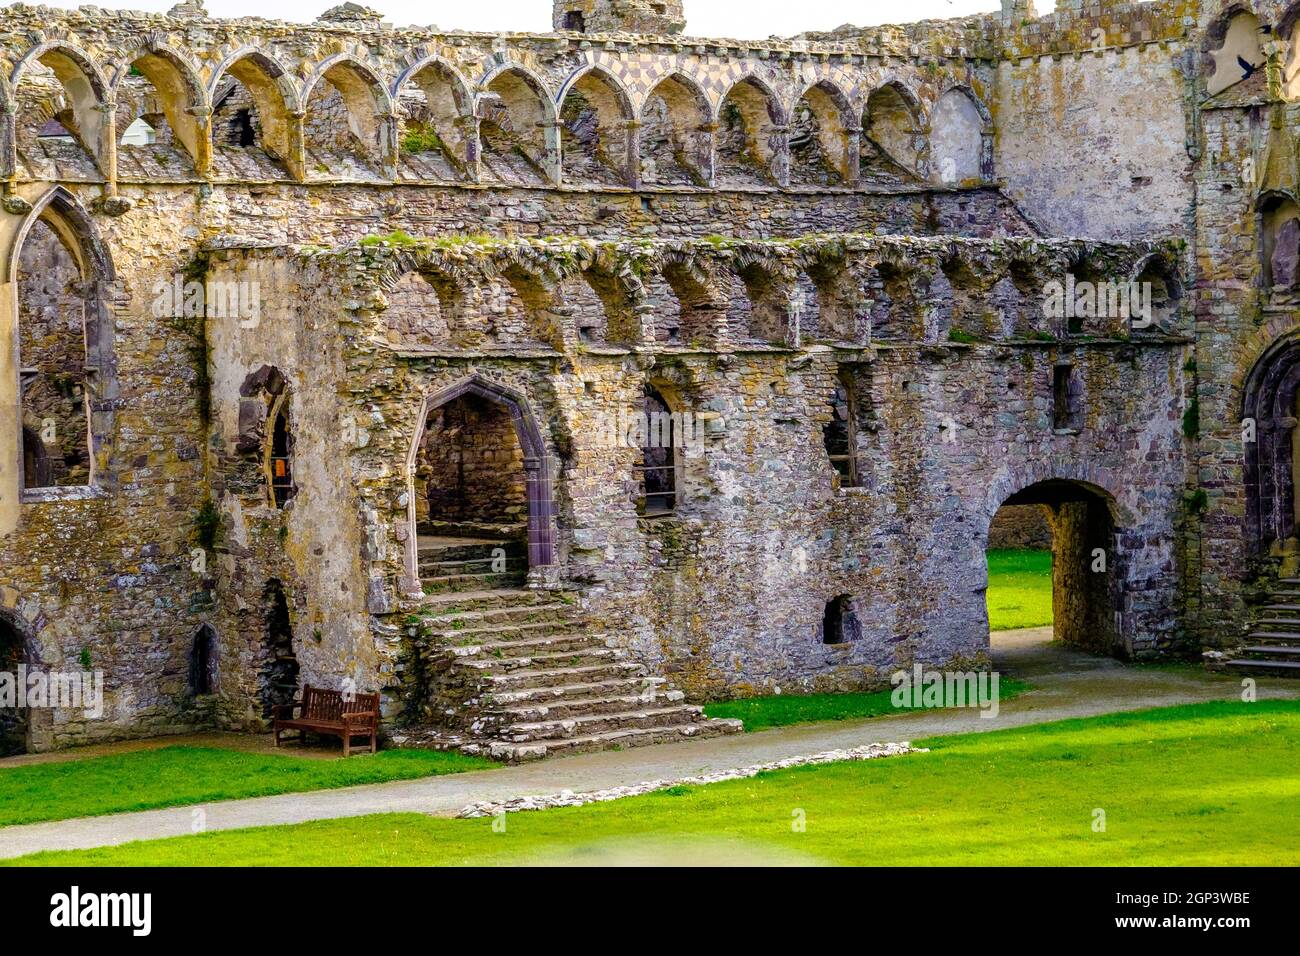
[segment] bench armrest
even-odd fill
[[[341,715],[345,722],[351,722],[355,721],[364,722],[370,722],[377,718],[377,714],[372,711],[364,712],[346,712]]]
[[[273,705],[273,719],[291,719],[295,710],[301,708],[303,705],[301,701],[296,701],[289,704],[279,704]]]

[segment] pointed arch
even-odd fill
[[[526,66],[508,60],[486,74],[480,82],[477,107],[480,124],[480,144],[485,175],[495,180],[521,185],[559,184],[561,174],[561,152],[556,103],[544,82]]]
[[[89,53],[79,47],[63,41],[51,41],[32,47],[17,62],[10,78],[14,94],[19,97],[24,77],[33,72],[35,63],[51,71],[67,95],[71,116],[72,132],[90,155],[102,176],[109,179],[113,177],[112,160],[114,149],[114,116],[104,108],[110,99],[109,86],[99,65]]]
[[[51,497],[82,496],[109,483],[112,476],[102,470],[99,464],[111,462],[110,448],[118,389],[112,315],[109,307],[115,276],[113,264],[89,214],[65,187],[57,185],[38,199],[17,232],[10,248],[6,276],[14,292],[10,316],[11,352],[15,359],[13,378],[0,384],[0,392],[13,395],[14,420],[4,422],[23,500],[43,500]],[[19,290],[22,252],[38,222],[52,231],[63,249],[71,256],[79,278],[74,287],[83,328],[75,345],[85,353],[70,357],[68,365],[78,367],[84,412],[86,451],[86,481],[82,484],[28,489],[24,471],[29,456],[24,454],[21,419],[25,386],[19,375],[22,361],[21,295]],[[48,370],[34,370],[33,385]]]
[[[855,179],[857,156],[851,155],[850,142],[856,143],[858,124],[851,104],[841,89],[829,79],[820,79],[807,86],[797,99],[791,112],[790,155],[790,182],[805,185],[839,185]]]
[[[917,95],[900,79],[892,79],[878,86],[870,92],[863,107],[860,166],[865,174],[891,178],[899,174],[908,177],[920,174],[925,162],[923,132],[926,125],[926,113]]]
[[[261,147],[273,158],[286,163],[292,169],[298,167],[297,156],[301,146],[301,128],[292,117],[302,115],[303,102],[291,75],[273,55],[254,47],[243,47],[227,56],[213,72],[208,88],[208,94],[214,109],[218,109],[223,92],[223,81],[235,80],[246,89],[257,113]]]
[[[660,78],[646,96],[640,112],[639,159],[641,177],[644,182],[659,185],[680,185],[709,186],[713,177],[713,108],[699,83],[686,72],[676,71]]]
[[[207,88],[199,74],[196,66],[189,57],[163,44],[150,42],[126,54],[118,63],[111,78],[111,92],[120,109],[124,98],[123,94],[133,72],[138,72],[151,87],[157,96],[166,123],[198,171],[204,171],[210,161],[211,140],[208,124],[203,118],[210,115],[210,101]]]
[[[475,181],[479,177],[477,168],[479,151],[475,116],[476,100],[466,81],[449,61],[435,54],[422,57],[401,73],[393,85],[392,98],[400,127],[397,138],[399,157],[408,178],[456,181]]]
[[[788,119],[779,97],[768,83],[754,74],[748,74],[734,82],[720,103],[715,117],[717,122],[716,147],[717,177],[721,183],[734,186],[781,185],[785,178],[786,145],[778,131],[786,127]]]
[[[632,185],[636,180],[635,158],[631,134],[635,114],[627,91],[615,76],[599,65],[589,64],[572,74],[562,88],[558,97],[564,181],[602,185]]]
[[[368,65],[349,53],[340,53],[321,61],[305,83],[301,95],[306,115],[304,124],[306,148],[316,154],[342,153],[341,161],[325,161],[334,176],[338,167],[346,167],[348,158],[355,158],[382,174],[393,176],[396,171],[396,136],[393,100],[386,86]],[[336,92],[346,113],[347,129],[337,129],[321,124],[322,118],[312,112],[332,102],[331,91]]]
[[[986,180],[992,178],[992,119],[988,108],[968,86],[952,85],[937,99],[930,115],[929,140],[931,175],[934,181],[945,185],[956,186],[971,180]]]
[[[510,415],[518,441],[523,451],[528,505],[528,564],[531,569],[554,563],[555,549],[553,467],[546,442],[524,394],[512,387],[475,373],[449,385],[426,394],[421,403],[412,441],[407,455],[406,466],[409,528],[405,545],[407,583],[410,590],[419,590],[418,552],[415,478],[419,451],[424,441],[429,417],[433,411],[463,396],[472,395],[503,407]]]

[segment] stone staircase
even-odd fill
[[[461,544],[449,559],[445,550],[421,565],[439,573],[426,580],[426,598],[419,612],[408,620],[408,684],[420,699],[418,721],[450,732],[430,737],[465,751],[513,762],[740,732],[740,721],[707,719],[701,707],[686,704],[683,695],[583,623],[574,598],[566,593],[501,586],[495,576],[453,562],[481,560],[473,545]]]
[[[1250,634],[1236,656],[1223,663],[1227,669],[1242,673],[1300,677],[1300,578],[1282,578],[1270,594],[1268,602],[1263,606]]]

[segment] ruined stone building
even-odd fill
[[[1300,3],[1063,3],[1047,17],[1014,0],[990,15],[751,42],[689,37],[681,2],[555,0],[555,33],[497,35],[392,25],[350,3],[309,24],[214,19],[193,2],[161,14],[12,5],[0,11],[0,328],[13,344],[0,358],[0,669],[102,670],[107,700],[97,719],[71,708],[5,712],[0,737],[11,751],[212,726],[254,729],[303,682],[383,691],[388,734],[406,744],[471,743],[514,758],[728,731],[695,705],[718,696],[876,687],[898,666],[988,664],[985,545],[1002,506],[1033,506],[1051,525],[1057,636],[1099,653],[1142,659],[1288,641],[1288,579],[1300,576],[1294,446],[1300,414]],[[1258,664],[1285,664],[1285,646],[1252,653]],[[1145,311],[1117,300],[1145,288]]]

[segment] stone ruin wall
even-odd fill
[[[324,458],[302,475],[304,501],[355,481],[330,448],[337,401],[369,402],[328,322],[309,318],[308,300],[332,316],[343,293],[332,277],[284,259],[275,287],[284,328],[249,343],[234,329],[158,319],[149,312],[157,281],[214,262],[203,246],[232,235],[254,245],[340,246],[372,233],[625,238],[781,237],[864,232],[981,237],[1075,234],[1100,239],[1187,235],[1193,213],[1187,67],[1212,10],[1169,3],[1091,7],[1024,24],[983,17],[764,42],[625,35],[492,35],[392,28],[367,20],[295,24],[14,6],[0,14],[0,45],[9,64],[0,92],[16,110],[14,128],[0,126],[0,167],[12,184],[2,241],[12,249],[25,203],[38,203],[56,175],[91,218],[116,267],[108,305],[116,331],[116,376],[127,399],[115,406],[114,445],[99,448],[106,494],[20,504],[10,463],[0,461],[0,597],[50,667],[76,659],[85,647],[109,673],[110,719],[90,726],[61,717],[44,744],[192,726],[214,718],[185,703],[185,654],[199,624],[211,620],[223,638],[222,722],[250,726],[262,655],[266,579],[285,580],[304,675],[378,674],[393,666],[386,622],[372,635],[366,610],[391,614],[397,571],[390,565],[376,594],[371,555],[401,549],[376,537],[368,499],[343,508],[260,514],[255,468],[237,457],[239,388],[265,364],[299,377],[293,392],[298,435],[321,434],[295,452]],[[727,406],[735,422],[697,469],[705,486],[734,490],[740,506],[706,495],[699,520],[671,533],[597,518],[623,492],[576,480],[564,487],[570,571],[609,559],[614,570],[587,574],[593,614],[696,691],[856,684],[898,642],[927,660],[977,656],[983,645],[979,542],[993,513],[978,492],[1085,467],[1143,529],[1155,597],[1131,596],[1136,653],[1180,640],[1184,456],[1177,434],[1189,381],[1187,347],[1174,341],[1117,362],[1114,348],[1084,348],[1079,356],[1097,446],[1028,437],[1045,411],[1056,346],[882,350],[867,361],[886,421],[877,449],[890,498],[831,488],[832,473],[804,452],[818,437],[830,379],[822,358],[741,353],[725,371],[706,356],[674,358],[663,373]],[[638,132],[691,159],[726,146],[726,95],[747,75],[771,95],[773,121],[757,134],[746,104],[736,107],[757,172],[749,180],[656,184],[624,168],[622,181],[593,181],[581,136],[561,123],[566,91],[584,93],[609,136],[629,136],[622,156],[660,155]],[[412,394],[475,369],[518,383],[562,435],[627,397],[641,360],[591,354],[543,362],[449,356],[401,370]],[[544,122],[527,184],[511,185],[473,154],[471,131],[520,91],[505,75],[540,88]],[[230,148],[232,112],[211,109],[224,69],[249,51],[271,80],[251,101],[269,157],[247,167]],[[981,112],[977,175],[941,184],[931,118],[949,88],[968,90]],[[899,140],[912,150],[910,176],[856,161],[873,93],[899,89],[914,118]],[[677,72],[699,91],[705,136],[607,121],[613,108],[641,117],[654,84]],[[117,91],[116,112],[56,100],[35,59],[71,44],[104,98]],[[841,587],[854,594],[870,639],[846,649],[799,643]],[[795,501],[811,516],[810,586],[783,601],[779,578],[747,575],[808,531],[792,525]],[[82,118],[78,156],[33,168],[23,130],[31,115]],[[436,140],[457,162],[416,162],[406,95],[424,67],[439,76],[415,113],[439,122]],[[947,414],[971,419],[980,439],[945,461],[905,424]],[[195,520],[209,494],[221,505],[228,542],[203,575],[190,570]],[[1160,425],[1135,441],[1163,449],[1133,477],[1133,458],[1106,460],[1106,442],[1145,416]],[[169,154],[117,144],[128,114],[151,110]],[[343,112],[350,79],[374,79],[338,149],[322,148]],[[1023,474],[999,477],[989,450],[1002,443],[1025,450]],[[172,111],[143,102],[133,63],[173,94]],[[569,363],[580,366],[599,399],[581,399]],[[204,376],[211,378],[211,426],[202,419]],[[0,406],[15,401],[0,357]],[[914,636],[933,625],[943,637],[925,647]],[[1158,408],[1139,406],[1136,395],[1160,395]],[[1195,245],[1174,264],[1186,276]],[[1149,148],[1124,148],[1133,130]],[[969,415],[984,406],[995,425]],[[779,407],[780,428],[762,424]]]

